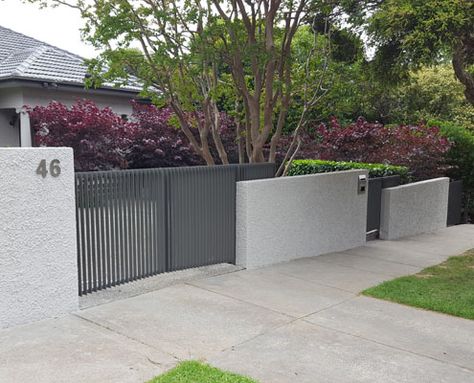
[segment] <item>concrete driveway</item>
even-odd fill
[[[143,382],[173,366],[180,360],[201,359],[221,368],[249,375],[263,383],[298,382],[318,383],[323,382],[474,382],[474,322],[437,313],[425,311],[357,295],[362,289],[397,276],[414,273],[423,268],[474,247],[474,225],[465,225],[397,241],[372,241],[366,246],[348,251],[295,261],[261,269],[237,271],[216,276],[190,279],[148,293],[87,308],[66,317],[0,331],[0,382],[114,382]],[[110,291],[88,298],[105,303],[114,295]],[[134,291],[139,291],[139,282]]]

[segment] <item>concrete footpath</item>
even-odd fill
[[[31,381],[38,383],[66,382],[109,383],[128,382],[141,383],[172,367],[181,360],[199,359],[221,368],[248,375],[262,383],[377,382],[437,382],[474,383],[474,321],[408,307],[358,295],[361,290],[401,275],[411,274],[474,247],[474,225],[462,225],[402,240],[369,242],[366,246],[348,251],[299,260],[260,269],[236,271],[226,266],[219,272],[174,281],[166,287],[159,281],[170,277],[156,277],[156,291],[149,287],[154,284],[147,280],[147,293],[137,296],[137,285],[131,290],[121,288],[126,299],[115,300],[116,294],[112,290],[85,298],[82,302],[84,309],[66,317],[0,331],[0,382],[11,383]]]

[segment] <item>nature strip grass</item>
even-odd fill
[[[374,287],[364,290],[362,294],[373,297],[421,308],[440,312],[469,319],[474,319],[474,248],[459,256],[454,256],[439,265],[429,267],[414,275],[397,278]]]

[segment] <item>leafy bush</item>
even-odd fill
[[[452,142],[452,146],[446,155],[447,161],[450,166],[448,173],[449,176],[455,179],[462,179],[466,188],[474,189],[474,133],[463,127],[453,123],[435,120],[430,120],[428,124],[439,127],[441,134]]]
[[[355,123],[344,126],[340,125],[337,119],[333,118],[329,126],[322,124],[316,129],[320,139],[318,150],[320,159],[339,161],[350,161],[399,165],[408,167],[412,176],[416,179],[425,179],[444,175],[446,171],[445,155],[451,147],[449,140],[442,136],[438,127],[429,127],[423,124],[414,126],[408,125],[385,126],[379,123],[371,123],[360,117]]]
[[[448,122],[432,120],[428,124],[439,127],[442,135],[449,139],[453,143],[446,156],[447,162],[450,166],[447,175],[454,179],[461,179],[463,182],[463,188],[465,192],[465,203],[467,207],[467,214],[474,218],[474,133],[470,130],[458,125]]]
[[[170,120],[173,114],[170,108],[158,108],[152,105],[146,105],[134,103],[133,107],[134,111],[132,117],[133,122],[128,124],[130,126],[129,135],[129,143],[126,154],[127,166],[132,169],[163,167],[188,166],[199,165],[203,163],[201,157],[197,155],[180,129],[174,127]]]
[[[83,100],[78,102],[70,108],[58,102],[51,102],[47,107],[37,106],[29,110],[31,121],[35,134],[35,144],[39,146],[61,146],[72,147],[74,151],[75,170],[79,171],[94,170],[105,170],[126,167],[125,151],[129,143],[129,125],[120,117],[112,112],[110,108],[100,109],[93,102]]]
[[[399,166],[380,164],[367,163],[353,162],[317,160],[294,160],[289,169],[288,175],[292,176],[299,175],[312,174],[345,170],[356,169],[367,169],[369,172],[369,177],[372,178],[388,176],[399,175],[405,180],[408,178],[408,168],[403,166]]]
[[[51,102],[47,107],[39,106],[29,109],[32,126],[35,133],[35,144],[39,146],[47,146],[54,147],[61,146],[72,147],[74,151],[75,165],[75,171],[87,171],[134,168],[185,166],[197,165],[202,164],[202,159],[194,152],[182,131],[174,127],[171,121],[172,112],[167,108],[159,108],[149,105],[133,104],[134,112],[131,121],[126,121],[116,114],[109,108],[100,109],[94,102],[86,100],[80,100],[70,108],[58,102]]]

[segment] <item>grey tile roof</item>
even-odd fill
[[[11,79],[20,79],[41,81],[75,85],[84,85],[84,78],[87,72],[87,68],[84,59],[79,56],[22,34],[0,26],[0,80]],[[129,85],[120,87],[119,89],[138,92],[142,89],[137,81],[130,81]],[[113,84],[105,83],[101,88],[115,88]]]

